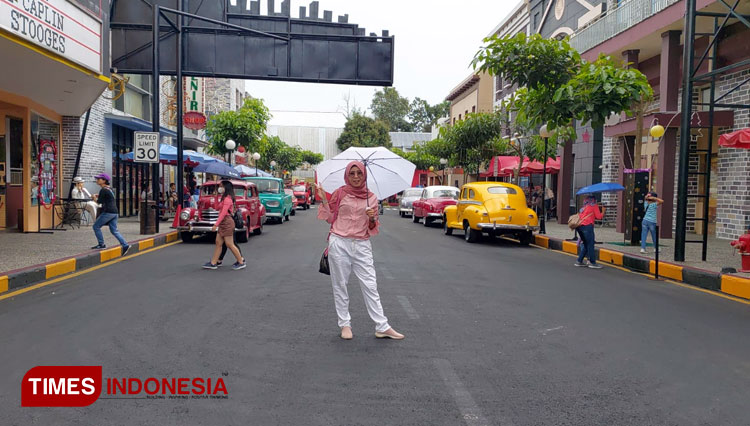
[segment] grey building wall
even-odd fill
[[[298,146],[304,150],[308,150],[322,154],[326,160],[331,158],[337,155],[341,152],[336,145],[336,141],[343,132],[343,128],[312,127],[296,126],[268,126],[267,134],[271,136],[277,136],[288,145],[293,147]]]

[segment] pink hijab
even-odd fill
[[[358,161],[352,161],[347,165],[344,176],[346,184],[335,191],[333,193],[329,202],[329,205],[335,221],[338,215],[339,205],[341,201],[347,194],[357,198],[375,200],[372,204],[376,206],[377,198],[372,192],[368,190],[366,183],[367,179],[367,171],[365,165]],[[362,171],[363,175],[363,179],[361,185],[358,187],[353,186],[350,181],[349,176],[350,170],[355,167],[356,167]]]

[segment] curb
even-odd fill
[[[692,267],[679,265],[669,262],[659,261],[659,276],[668,279],[707,290],[720,292],[732,296],[750,300],[750,279],[728,274],[723,274]],[[623,267],[638,273],[654,274],[656,265],[654,260],[610,249],[596,248],[596,256],[599,262]],[[573,254],[577,254],[577,247],[576,243],[543,235],[535,235],[535,244],[541,248]]]
[[[0,276],[0,295],[12,291],[44,281],[93,267],[121,257],[121,246],[97,251],[92,251],[53,261],[16,270],[9,271]],[[178,237],[177,230],[152,237],[130,242],[131,248],[129,254],[133,254],[176,241]]]

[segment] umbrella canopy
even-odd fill
[[[576,194],[577,195],[598,193],[605,192],[609,192],[624,191],[625,188],[621,185],[617,183],[598,183],[592,185],[581,188]]]
[[[720,136],[719,141],[719,145],[725,147],[739,148],[746,149],[750,149],[750,128],[746,128],[733,132],[725,134]]]
[[[193,169],[194,172],[198,172],[207,173],[229,178],[233,178],[240,179],[242,174],[233,168],[228,164],[224,162],[216,161],[217,162],[204,163],[197,166]]]
[[[236,170],[244,177],[254,176],[267,177],[274,177],[271,174],[262,170],[246,166],[247,165],[237,165],[233,168]]]
[[[183,150],[183,161],[186,166],[193,167],[199,164],[206,163],[217,162],[219,160],[204,154],[189,150]],[[159,151],[160,163],[164,164],[177,165],[177,148],[173,146],[164,144],[159,144]],[[125,161],[133,161],[134,157],[133,151],[121,157]]]
[[[410,187],[416,168],[414,164],[383,147],[368,148],[364,147],[350,147],[345,151],[333,158],[325,161],[318,165],[316,169],[318,181],[325,191],[331,193],[345,185],[344,175],[347,165],[352,161],[359,161],[365,164],[367,171],[367,188],[374,193],[380,201]]]

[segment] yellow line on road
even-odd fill
[[[719,297],[746,305],[750,305],[750,301],[739,298],[719,292],[679,282],[669,279],[664,279],[660,276],[662,282],[673,284],[684,288],[697,291]],[[652,278],[654,274],[648,274],[634,271],[624,267],[603,262],[598,262],[598,264],[614,268],[626,272],[639,275],[648,278]],[[563,254],[572,257],[577,257],[577,255],[556,250],[549,250],[554,252]],[[533,244],[530,245],[540,249],[544,249],[543,247]]]
[[[156,247],[151,249],[104,263],[82,271],[76,272],[72,274],[40,283],[5,294],[0,295],[0,301],[26,293],[30,291],[76,277],[83,275],[108,266],[158,250],[177,244],[182,243],[179,241]]]

